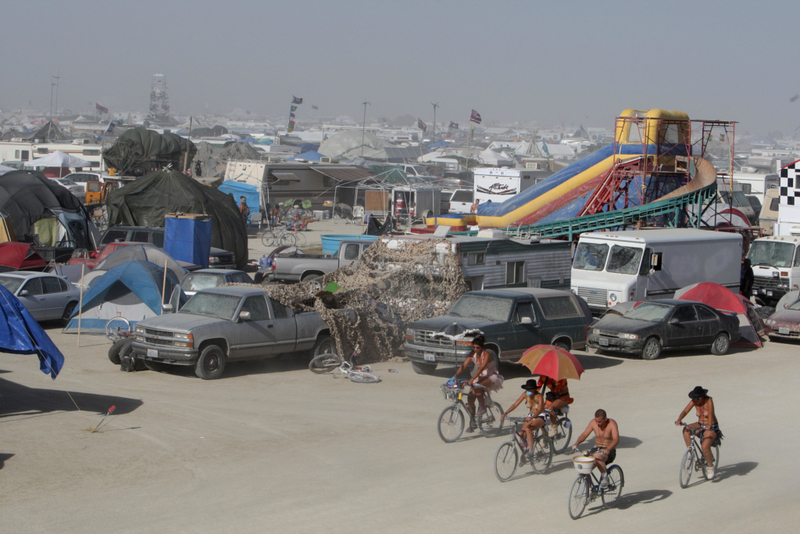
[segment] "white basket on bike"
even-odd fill
[[[573,457],[573,464],[576,470],[580,474],[590,474],[594,468],[595,458],[581,455]]]

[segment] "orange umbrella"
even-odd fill
[[[562,348],[550,345],[541,345],[536,345],[525,351],[519,361],[519,363],[524,365],[531,370],[531,373],[546,376],[555,380],[568,379],[579,379],[584,370],[582,366],[574,355]]]

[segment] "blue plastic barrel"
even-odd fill
[[[321,236],[322,248],[324,254],[335,254],[339,249],[340,242],[343,240],[359,240],[372,241],[376,240],[379,236],[369,235],[363,235],[333,234],[331,235],[325,235]]]

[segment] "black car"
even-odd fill
[[[149,243],[159,248],[163,248],[164,244],[164,237],[165,229],[160,227],[115,226],[107,229],[101,239],[100,245],[101,247],[109,243],[120,241],[121,242],[132,242]],[[209,268],[226,269],[236,269],[236,262],[234,253],[219,248],[211,247],[209,259]]]
[[[616,351],[641,355],[643,359],[652,360],[659,357],[662,350],[710,347],[711,353],[720,355],[727,353],[730,343],[739,340],[739,320],[735,315],[723,313],[703,303],[683,300],[655,300],[642,303],[621,316],[608,314],[592,326],[588,338],[588,346],[603,351]]]

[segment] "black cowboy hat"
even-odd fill
[[[700,386],[696,386],[688,395],[690,399],[700,399],[705,397],[708,391],[708,390],[703,388]]]
[[[536,390],[538,389],[537,382],[535,379],[528,379],[526,383],[521,386],[522,389],[529,390]]]

